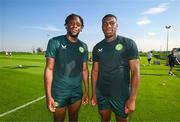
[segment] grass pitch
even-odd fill
[[[141,67],[140,69],[141,79],[137,97],[136,110],[129,118],[129,121],[180,121],[180,96],[179,92],[180,84],[180,68],[176,67],[174,70],[176,76],[168,76],[168,67],[163,64],[159,65],[154,65],[148,66],[147,64],[146,57],[141,57]],[[40,97],[44,96],[44,91],[43,74],[45,63],[45,59],[43,55],[14,55],[10,57],[2,55],[0,55],[0,115],[13,109],[36,99]],[[32,104],[2,117],[0,117],[0,121],[52,121],[52,116],[46,108],[45,99],[42,99]],[[92,107],[91,105],[83,106],[82,104],[79,114],[79,121],[101,121],[96,107]],[[91,64],[89,64],[89,70],[91,70]],[[112,120],[115,120],[113,114],[112,116]],[[90,94],[91,92],[91,85],[90,87]]]

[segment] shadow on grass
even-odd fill
[[[147,75],[160,76],[168,76],[168,74],[159,74],[147,73],[140,73],[140,75]]]
[[[7,66],[2,68],[13,69],[23,69],[36,68],[40,67],[41,66],[37,66],[25,65],[18,65],[13,67],[11,66]]]
[[[140,73],[140,75],[146,75],[159,76],[171,76],[167,74],[154,74],[150,73],[152,74],[148,73],[150,74],[144,73]],[[180,74],[179,76],[177,73],[174,73],[176,77],[180,78]]]
[[[179,75],[176,75],[179,79],[180,77]]]
[[[156,71],[162,70],[160,71],[164,70],[168,70],[165,68],[158,68],[160,69],[155,68],[143,67],[141,67],[141,70],[158,70]]]

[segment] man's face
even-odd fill
[[[118,27],[117,20],[113,17],[109,17],[105,18],[102,24],[102,29],[106,38],[110,38],[114,36],[116,34],[117,28]]]
[[[68,34],[73,37],[77,37],[80,32],[82,29],[82,24],[79,18],[79,17],[74,16],[74,17],[69,20],[66,27]]]

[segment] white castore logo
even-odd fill
[[[67,45],[63,45],[61,44],[62,49],[66,49],[67,47]]]
[[[103,50],[103,48],[101,48],[97,50],[99,51],[97,52],[102,52]]]

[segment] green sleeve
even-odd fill
[[[140,58],[139,57],[138,49],[136,44],[133,40],[129,40],[129,46],[127,52],[128,56],[127,54],[128,58],[128,60],[136,59]]]
[[[97,54],[97,50],[96,45],[93,49],[92,56],[93,62],[99,62],[99,58]]]
[[[88,48],[86,44],[83,44],[85,52],[84,51],[84,55],[83,62],[87,62],[88,60]]]
[[[48,43],[45,55],[45,57],[50,57],[55,58],[56,54],[56,45],[54,40],[52,39],[50,39]]]

